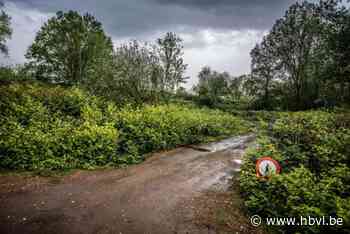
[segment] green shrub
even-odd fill
[[[1,156],[0,166],[3,168],[12,169],[39,170],[44,169],[50,169],[54,170],[59,169],[86,168],[105,165],[110,162],[116,161],[115,156],[115,147],[117,136],[117,130],[112,126],[98,126],[93,124],[85,123],[78,127],[73,126],[69,123],[65,123],[58,120],[51,120],[56,122],[46,125],[50,128],[43,128],[42,123],[32,123],[26,127],[21,126],[15,122],[12,123],[13,126],[7,129],[8,134],[5,140],[0,140]],[[0,139],[4,139],[3,134]],[[12,124],[8,123],[8,127]]]
[[[0,144],[0,168],[7,169],[40,170],[59,170],[75,168],[93,168],[97,166],[139,163],[144,159],[143,155],[157,150],[168,149],[184,144],[196,143],[249,131],[248,124],[237,117],[218,111],[175,105],[145,106],[137,109],[127,106],[119,110],[113,103],[104,101],[77,88],[66,88],[58,86],[35,83],[13,83],[8,85],[0,85]]]
[[[219,111],[215,111],[207,109],[197,109],[176,105],[162,105],[160,106],[146,106],[138,109],[134,109],[127,107],[118,112],[117,117],[117,127],[120,132],[119,152],[140,155],[157,150],[167,149],[175,147],[178,145],[196,143],[208,140],[209,137],[223,137],[248,131],[248,127],[247,123],[238,118],[232,116]]]
[[[330,216],[343,218],[344,226],[279,226],[275,231],[281,232],[294,233],[298,232],[307,233],[342,232],[350,231],[349,209],[350,205],[350,163],[349,159],[350,129],[339,123],[338,114],[316,111],[310,112],[286,113],[281,114],[274,124],[270,135],[259,140],[258,147],[250,149],[245,156],[244,163],[242,167],[240,182],[242,192],[246,205],[251,213],[260,215],[264,217],[302,217],[310,216],[315,217]],[[258,179],[255,174],[255,161],[262,156],[271,156],[281,164],[282,170],[281,174],[273,177],[268,181]]]
[[[98,101],[88,97],[85,93],[75,88],[69,89],[28,84],[24,85],[14,84],[7,87],[0,87],[6,95],[0,97],[0,106],[4,107],[0,110],[0,168],[12,169],[40,170],[44,169],[57,170],[75,168],[87,168],[105,165],[109,163],[117,162],[116,155],[116,145],[118,137],[118,131],[113,127],[114,119],[107,120],[103,118],[104,113],[108,114],[108,110],[103,110],[98,107]]]

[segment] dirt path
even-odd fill
[[[85,233],[115,233],[119,234],[140,233],[164,234],[171,233],[216,233],[208,227],[201,227],[190,221],[195,214],[192,206],[197,200],[206,196],[208,191],[226,191],[233,172],[239,170],[240,159],[248,142],[253,140],[254,136],[244,136],[198,147],[182,147],[168,152],[155,154],[143,163],[123,169],[96,171],[79,171],[54,183],[49,179],[38,178],[18,179],[22,177],[4,176],[0,177],[0,233],[18,233],[22,234],[37,233]]]

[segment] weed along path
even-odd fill
[[[123,169],[113,169],[97,171],[79,171],[67,176],[57,179],[38,177],[0,176],[0,234],[11,233],[25,234],[34,233],[65,233],[106,233],[127,234],[138,233],[142,234],[193,233],[219,233],[211,223],[205,223],[205,218],[201,218],[202,210],[207,218],[213,210],[209,201],[229,203],[232,197],[226,201],[228,188],[231,183],[231,178],[234,172],[239,170],[241,157],[248,144],[254,140],[254,136],[248,135],[233,138],[210,144],[190,147],[182,147],[166,152],[157,153],[148,158],[144,163]],[[232,229],[248,233],[252,233],[244,222],[237,220],[240,224]]]

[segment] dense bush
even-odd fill
[[[0,167],[10,169],[27,169],[31,170],[46,169],[87,168],[99,165],[104,165],[115,160],[115,145],[117,141],[118,131],[113,127],[113,123],[105,119],[102,119],[102,112],[109,112],[99,108],[97,99],[89,98],[81,91],[77,89],[66,89],[58,87],[53,87],[34,85],[23,85],[13,84],[13,85],[1,87],[0,108]]]
[[[240,133],[248,130],[246,123],[235,117],[218,111],[175,105],[147,106],[136,109],[128,106],[118,110],[115,105],[90,95],[77,88],[66,88],[58,86],[33,83],[19,84],[0,85],[0,168],[7,169],[41,170],[43,169],[56,170],[76,168],[91,168],[97,166],[137,163],[142,160],[144,154],[155,150],[172,148],[178,145],[200,142],[207,140],[211,137],[221,137]]]
[[[160,106],[148,106],[138,109],[133,109],[129,107],[123,108],[117,115],[117,127],[120,133],[119,151],[128,153],[141,155],[145,153],[157,150],[172,148],[178,145],[183,144],[197,143],[208,140],[208,137],[222,137],[242,133],[247,131],[248,127],[247,123],[231,115],[218,111],[207,109],[198,109],[190,107],[175,105],[162,105]]]
[[[282,113],[274,124],[269,136],[261,137],[258,147],[250,149],[245,157],[245,162],[242,168],[240,183],[243,195],[246,200],[247,207],[253,214],[259,214],[263,217],[302,217],[310,216],[315,217],[330,216],[343,218],[344,226],[280,226],[278,231],[311,233],[316,233],[328,231],[336,231],[341,232],[350,231],[350,214],[349,210],[350,204],[350,153],[349,149],[350,141],[350,131],[349,126],[345,124],[349,119],[349,115],[342,115],[317,111],[310,112],[290,113]],[[282,174],[272,177],[269,181],[257,179],[255,172],[255,161],[262,156],[270,156],[279,161],[282,167]]]
[[[22,65],[10,66],[1,66],[0,64],[0,84],[8,83],[16,81],[26,81],[33,80],[33,77],[31,76],[29,71],[28,68]]]

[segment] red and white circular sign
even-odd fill
[[[278,162],[270,157],[265,157],[258,159],[256,163],[256,173],[258,177],[263,177],[268,178],[273,175],[278,174],[280,173],[281,169],[281,168]]]

